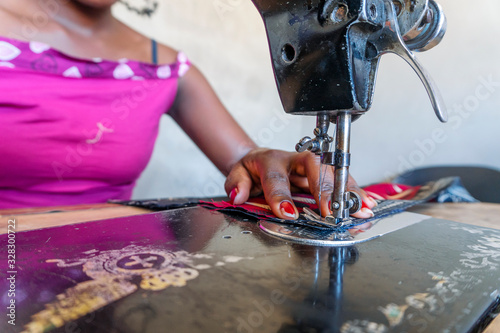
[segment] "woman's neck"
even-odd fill
[[[109,30],[115,22],[111,12],[111,6],[100,8],[95,8],[84,5],[76,1],[70,0],[58,0],[56,1],[59,5],[59,10],[54,13],[53,19],[62,26],[70,31],[87,36],[95,35],[101,32]]]
[[[105,59],[116,60],[124,58],[148,62],[151,58],[149,52],[150,40],[127,27],[112,16],[110,6],[95,8],[83,5],[79,2],[74,0],[0,0],[0,35],[11,38],[26,41],[35,41],[44,43],[64,53],[75,57],[88,59],[97,57]]]
[[[101,33],[109,32],[116,22],[111,13],[111,6],[107,6],[96,8],[85,5],[75,0],[58,0],[44,1],[22,0],[1,0],[0,7],[9,12],[24,18],[24,20],[33,21],[28,23],[31,26],[36,28],[37,32],[42,33],[50,29],[50,23],[55,23],[70,33],[79,35],[86,37],[98,35]]]

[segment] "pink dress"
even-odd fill
[[[117,62],[98,59],[80,59],[71,57],[38,42],[26,42],[0,37],[0,208],[32,207],[105,202],[110,199],[129,199],[136,180],[147,165],[157,136],[160,117],[169,110],[175,98],[179,79],[189,68],[189,62],[183,53],[179,53],[175,64],[157,65],[123,59]]]

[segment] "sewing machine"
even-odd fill
[[[307,150],[321,156],[322,165],[334,167],[335,182],[330,207],[332,214],[321,221],[336,227],[361,208],[361,199],[356,193],[347,191],[346,185],[348,180],[350,160],[350,124],[369,110],[371,106],[379,60],[383,54],[394,53],[403,58],[417,73],[426,89],[437,117],[444,123],[447,118],[438,90],[430,77],[411,51],[426,51],[438,44],[446,31],[446,20],[439,5],[432,0],[292,0],[284,1],[252,0],[262,16],[267,32],[275,76],[282,104],[287,113],[317,116],[314,138],[305,137],[295,146],[298,153]],[[335,141],[328,133],[330,122],[336,125]],[[334,142],[335,150],[331,151],[330,147]]]

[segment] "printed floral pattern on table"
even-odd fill
[[[191,253],[184,251],[171,251],[151,246],[130,245],[122,249],[104,251],[92,250],[84,252],[80,258],[68,260],[60,259],[49,259],[45,261],[49,264],[55,264],[59,267],[74,269],[80,267],[90,279],[79,283],[58,295],[55,300],[45,305],[45,309],[31,316],[32,321],[25,326],[25,332],[45,332],[60,327],[69,322],[85,316],[109,304],[125,297],[140,289],[144,290],[157,291],[163,290],[169,287],[183,287],[190,281],[199,277],[200,271],[235,263],[244,260],[253,260],[253,257],[224,256],[219,258],[209,253]]]

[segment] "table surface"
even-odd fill
[[[8,220],[16,219],[16,232],[66,225],[97,220],[101,220],[126,216],[145,214],[151,212],[148,210],[134,207],[130,207],[113,204],[95,204],[91,205],[82,205],[25,209],[0,210],[0,234],[5,234],[7,231]],[[428,203],[412,207],[409,211],[434,217],[473,225],[496,229],[500,229],[500,205],[487,203],[448,203],[444,204]],[[489,333],[500,332],[500,318],[496,318],[488,327],[484,332]]]

